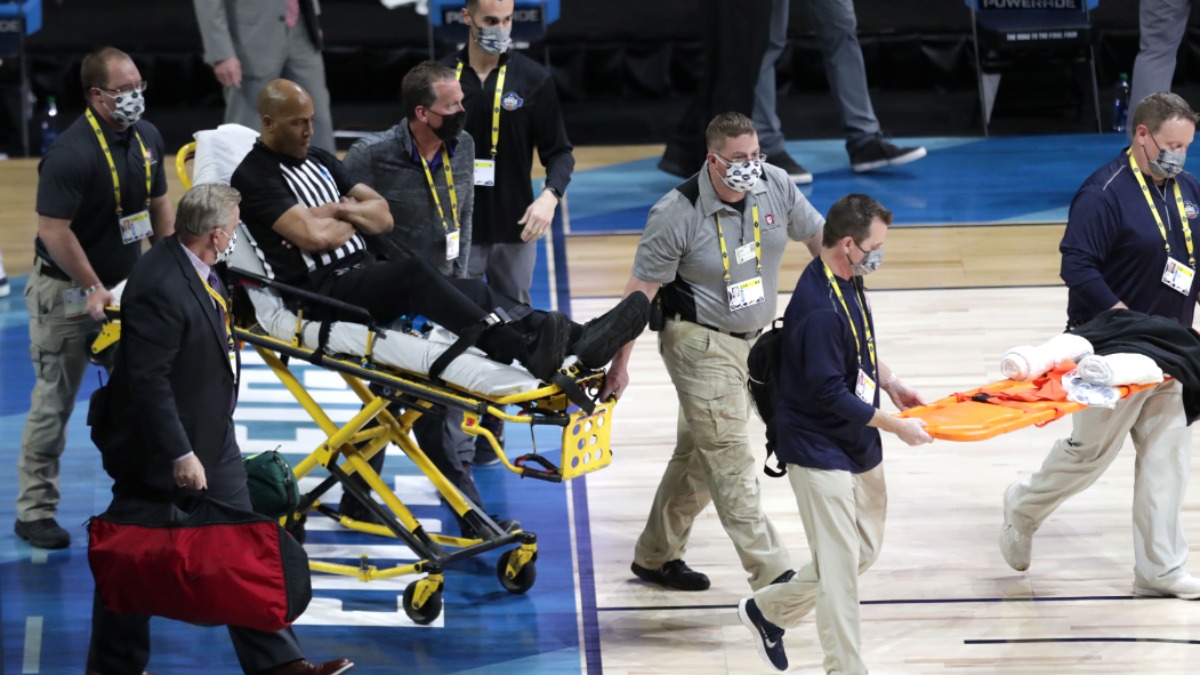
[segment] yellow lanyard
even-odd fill
[[[231,318],[226,301],[223,295],[210,286],[205,278],[202,275],[200,278],[207,292],[220,308],[225,320],[225,326],[228,343],[228,348],[231,354],[235,351],[235,344],[232,331]],[[197,273],[199,277],[198,269]]]
[[[1171,257],[1171,249],[1167,230],[1153,201],[1148,184],[1138,166],[1131,148],[1128,152],[1130,165],[1163,238],[1168,257]],[[1183,199],[1179,185],[1178,180],[1173,181],[1174,194],[1188,253],[1188,265],[1195,270],[1196,266],[1193,248],[1193,242]]]
[[[500,67],[494,92],[493,111],[493,118],[491,132],[491,156],[494,162],[498,152],[498,142],[500,125],[501,103],[502,92],[506,75],[507,63]],[[456,79],[460,80],[464,65],[461,61],[457,64],[456,73]]]
[[[828,265],[823,260],[822,263],[825,273],[846,315],[856,342],[856,356],[861,369],[862,365],[861,356],[861,344],[855,323],[835,277]],[[852,282],[856,290],[856,296],[862,316],[868,344],[868,351],[872,369],[872,377],[877,376],[876,354],[871,327],[871,323],[867,315],[865,298],[863,296],[861,286]]]
[[[756,269],[760,276],[762,269],[761,260],[761,244],[759,214],[757,203],[752,208],[753,230],[755,249]],[[724,237],[719,215],[716,218],[717,231],[724,271],[724,280],[727,285],[731,282],[730,265],[728,257],[726,241]]]
[[[454,227],[452,231],[448,226],[447,222],[436,188],[429,164],[419,152],[427,180],[444,229],[448,232],[460,230],[458,218],[456,194],[448,150],[443,142],[442,153],[442,163],[447,184]]]
[[[117,218],[121,217],[123,213],[119,177],[111,152],[103,133],[95,117],[89,107],[85,114],[97,137],[110,169],[113,184]],[[150,160],[143,140],[139,134],[131,129],[141,148],[144,161],[146,178],[146,205],[148,210],[151,199],[152,176]]]

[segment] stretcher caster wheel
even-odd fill
[[[426,625],[435,621],[440,614],[443,606],[442,594],[440,585],[425,578],[411,583],[406,587],[403,597],[403,607],[406,614],[411,620],[420,625]],[[417,599],[419,595],[426,596],[420,607],[415,606]],[[431,592],[429,586],[433,587]]]
[[[528,591],[534,584],[536,580],[536,555],[517,570],[515,577],[510,578],[508,574],[508,568],[510,561],[520,549],[512,549],[502,554],[497,564],[497,575],[502,586],[511,593],[522,594]]]

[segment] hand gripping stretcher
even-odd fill
[[[321,468],[330,475],[302,497],[295,513],[281,520],[292,523],[311,511],[333,518],[349,529],[402,540],[419,560],[380,569],[363,553],[357,566],[310,560],[311,570],[354,577],[364,582],[416,574],[426,575],[406,586],[402,607],[412,621],[426,625],[440,616],[445,566],[463,558],[515,544],[500,557],[496,572],[502,586],[513,593],[525,593],[536,581],[537,538],[533,532],[504,530],[446,479],[409,435],[420,415],[463,411],[462,430],[471,437],[484,437],[507,469],[524,477],[559,483],[603,468],[611,462],[610,435],[615,400],[597,404],[590,400],[603,382],[604,373],[569,366],[555,384],[544,384],[519,367],[495,363],[472,350],[457,356],[433,379],[427,369],[451,345],[377,327],[365,310],[280,284],[264,276],[254,253],[230,260],[230,270],[239,288],[233,292],[234,338],[254,349],[320,429],[325,439],[293,469],[298,480]],[[367,461],[392,443],[402,449],[458,516],[473,527],[480,536],[474,540],[427,531]],[[343,425],[335,424],[288,365],[300,360],[337,373],[362,403],[362,409]],[[538,450],[510,460],[493,434],[479,422],[484,413],[517,425],[561,427],[560,466]],[[353,520],[321,502],[321,497],[338,483],[384,523],[380,525]],[[119,340],[119,308],[114,308],[92,351],[99,353]],[[197,149],[191,142],[177,156],[177,169],[185,186],[191,186],[185,165]],[[319,322],[305,318],[305,310],[290,311],[298,302],[343,320]],[[350,479],[356,472],[366,482],[369,492]]]

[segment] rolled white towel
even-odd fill
[[[1084,356],[1094,353],[1093,347],[1085,338],[1071,334],[1060,334],[1043,344],[1035,347],[1027,345],[1012,348],[1002,356],[1001,369],[1005,377],[1018,381],[1026,381],[1038,377],[1051,370],[1064,361],[1077,361]]]
[[[1085,382],[1105,386],[1113,386],[1137,384],[1152,384],[1161,383],[1164,379],[1164,374],[1160,367],[1150,358],[1142,354],[1121,353],[1109,355],[1088,355],[1078,362],[1078,374]]]

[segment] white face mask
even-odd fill
[[[113,100],[114,106],[111,112],[113,120],[122,125],[131,126],[141,119],[145,109],[145,97],[142,92],[134,91],[115,95],[103,90],[99,90],[106,96]]]
[[[723,183],[732,190],[742,193],[750,191],[756,184],[762,173],[762,162],[757,159],[752,159],[741,162],[731,162],[714,153],[717,158],[725,162],[726,171],[722,178]]]
[[[232,236],[226,235],[229,239],[228,245],[224,250],[218,249],[216,252],[216,262],[220,263],[228,261],[235,251],[237,243],[237,232],[235,229]],[[219,231],[224,235],[224,230]]]
[[[486,53],[490,55],[498,55],[507,51],[512,46],[511,33],[511,27],[506,28],[498,27],[482,27],[476,26],[475,43]]]

